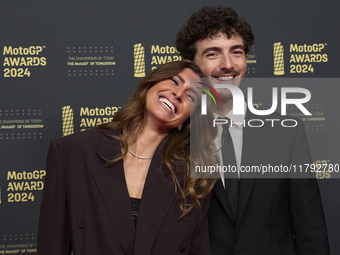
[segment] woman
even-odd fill
[[[38,239],[38,254],[69,254],[72,249],[75,255],[92,254],[155,254],[159,255],[190,254],[210,254],[206,217],[209,200],[208,194],[214,184],[204,179],[190,179],[189,174],[189,128],[190,105],[194,110],[200,102],[200,91],[190,86],[190,78],[198,78],[203,75],[193,63],[184,61],[168,63],[159,67],[143,80],[135,92],[128,105],[115,116],[112,122],[91,130],[51,141],[47,164],[47,173],[40,215]]]

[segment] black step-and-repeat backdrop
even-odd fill
[[[338,119],[340,106],[338,102],[340,91],[338,70],[340,61],[339,44],[340,4],[337,0],[327,1],[263,1],[205,1],[201,0],[191,1],[123,1],[85,0],[81,1],[1,0],[0,5],[0,42],[2,70],[0,84],[0,254],[36,254],[37,228],[40,203],[44,184],[46,155],[50,140],[87,129],[110,120],[127,101],[128,97],[142,78],[160,64],[181,59],[174,47],[176,34],[191,13],[206,5],[222,5],[232,7],[251,24],[256,37],[254,45],[249,52],[247,78],[300,78],[305,88],[311,91],[312,98],[305,106],[314,115],[303,118],[315,163],[339,167],[338,151],[340,139],[337,130],[340,123]],[[326,171],[317,175],[320,185],[329,234],[332,254],[340,254],[340,217],[340,194],[339,179],[332,178],[332,171]],[[254,106],[266,106],[259,95],[271,97],[270,89],[254,90]],[[297,109],[288,110],[288,114],[300,117]],[[302,78],[312,78],[313,82],[307,82]]]

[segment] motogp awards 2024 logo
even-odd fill
[[[328,62],[328,54],[324,52],[327,48],[327,43],[298,44],[294,43],[289,45],[289,50],[290,51],[286,50],[286,54],[289,58],[289,74],[304,74],[313,73],[319,68],[320,64]],[[274,71],[274,75],[285,75],[285,63],[284,59],[285,51],[284,47],[281,42],[275,42],[273,45]]]

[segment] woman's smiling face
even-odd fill
[[[201,91],[190,85],[190,78],[200,78],[199,75],[189,68],[185,68],[184,70],[170,79],[159,82],[149,89],[146,95],[146,99],[147,121],[151,121],[153,124],[158,125],[162,129],[166,129],[170,130],[179,126],[190,116],[190,105],[192,111],[196,108],[200,100]]]

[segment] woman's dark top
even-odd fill
[[[136,226],[138,215],[139,207],[141,199],[136,198],[132,198],[131,196],[130,200],[131,200],[132,210],[133,218]]]

